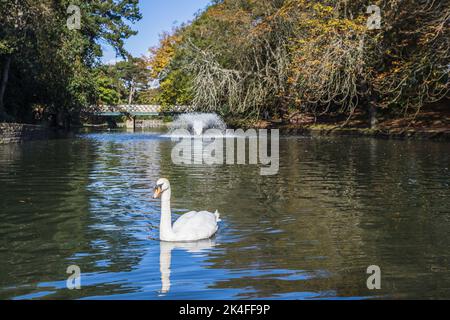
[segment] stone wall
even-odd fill
[[[136,120],[136,128],[154,128],[166,126],[166,124],[161,120]]]
[[[134,124],[132,119],[124,123],[117,123],[117,127],[122,128],[126,128],[133,129],[135,124],[135,128],[141,129],[150,128],[156,128],[163,127],[167,126],[167,123],[163,122],[164,121],[158,119],[152,120],[142,120],[136,119]]]
[[[31,140],[44,139],[48,137],[48,130],[44,127],[40,126],[23,124],[11,123],[0,123],[0,144],[18,143]]]

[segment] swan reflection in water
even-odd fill
[[[216,245],[214,239],[208,239],[192,242],[170,242],[160,241],[160,263],[161,281],[162,285],[160,293],[165,294],[170,291],[171,283],[170,279],[171,271],[171,258],[173,249],[182,249],[190,253],[199,253],[211,249]]]

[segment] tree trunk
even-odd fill
[[[132,84],[130,88],[130,91],[128,101],[128,105],[131,105],[133,100],[134,92],[135,91],[134,84]]]
[[[0,114],[1,114],[5,113],[4,102],[4,97],[8,80],[10,68],[12,58],[9,54],[6,58],[1,77],[0,88]]]

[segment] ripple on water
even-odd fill
[[[218,166],[176,166],[170,161],[172,142],[157,132],[133,133],[110,132],[82,135],[70,140],[56,140],[0,147],[0,258],[2,262],[0,277],[0,298],[17,299],[76,298],[194,299],[263,298],[285,299],[398,297],[407,298],[448,298],[449,274],[450,180],[450,148],[448,143],[389,141],[369,139],[286,137],[280,141],[280,168],[278,176],[261,177],[257,166],[228,165]],[[220,210],[223,221],[213,244],[206,244],[202,250],[179,244],[168,246],[158,241],[160,203],[151,198],[153,183],[162,175],[172,182],[174,218],[191,210]],[[376,294],[366,289],[366,267],[378,264],[383,270],[383,289]],[[83,290],[66,290],[67,267],[73,264],[80,265]]]

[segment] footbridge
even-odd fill
[[[92,116],[105,117],[111,117],[126,116],[128,120],[127,121],[127,127],[135,127],[136,119],[139,117],[148,117],[166,115],[175,115],[177,114],[193,112],[194,108],[190,106],[171,106],[149,105],[99,105],[97,106],[91,106],[83,111],[84,113]]]

